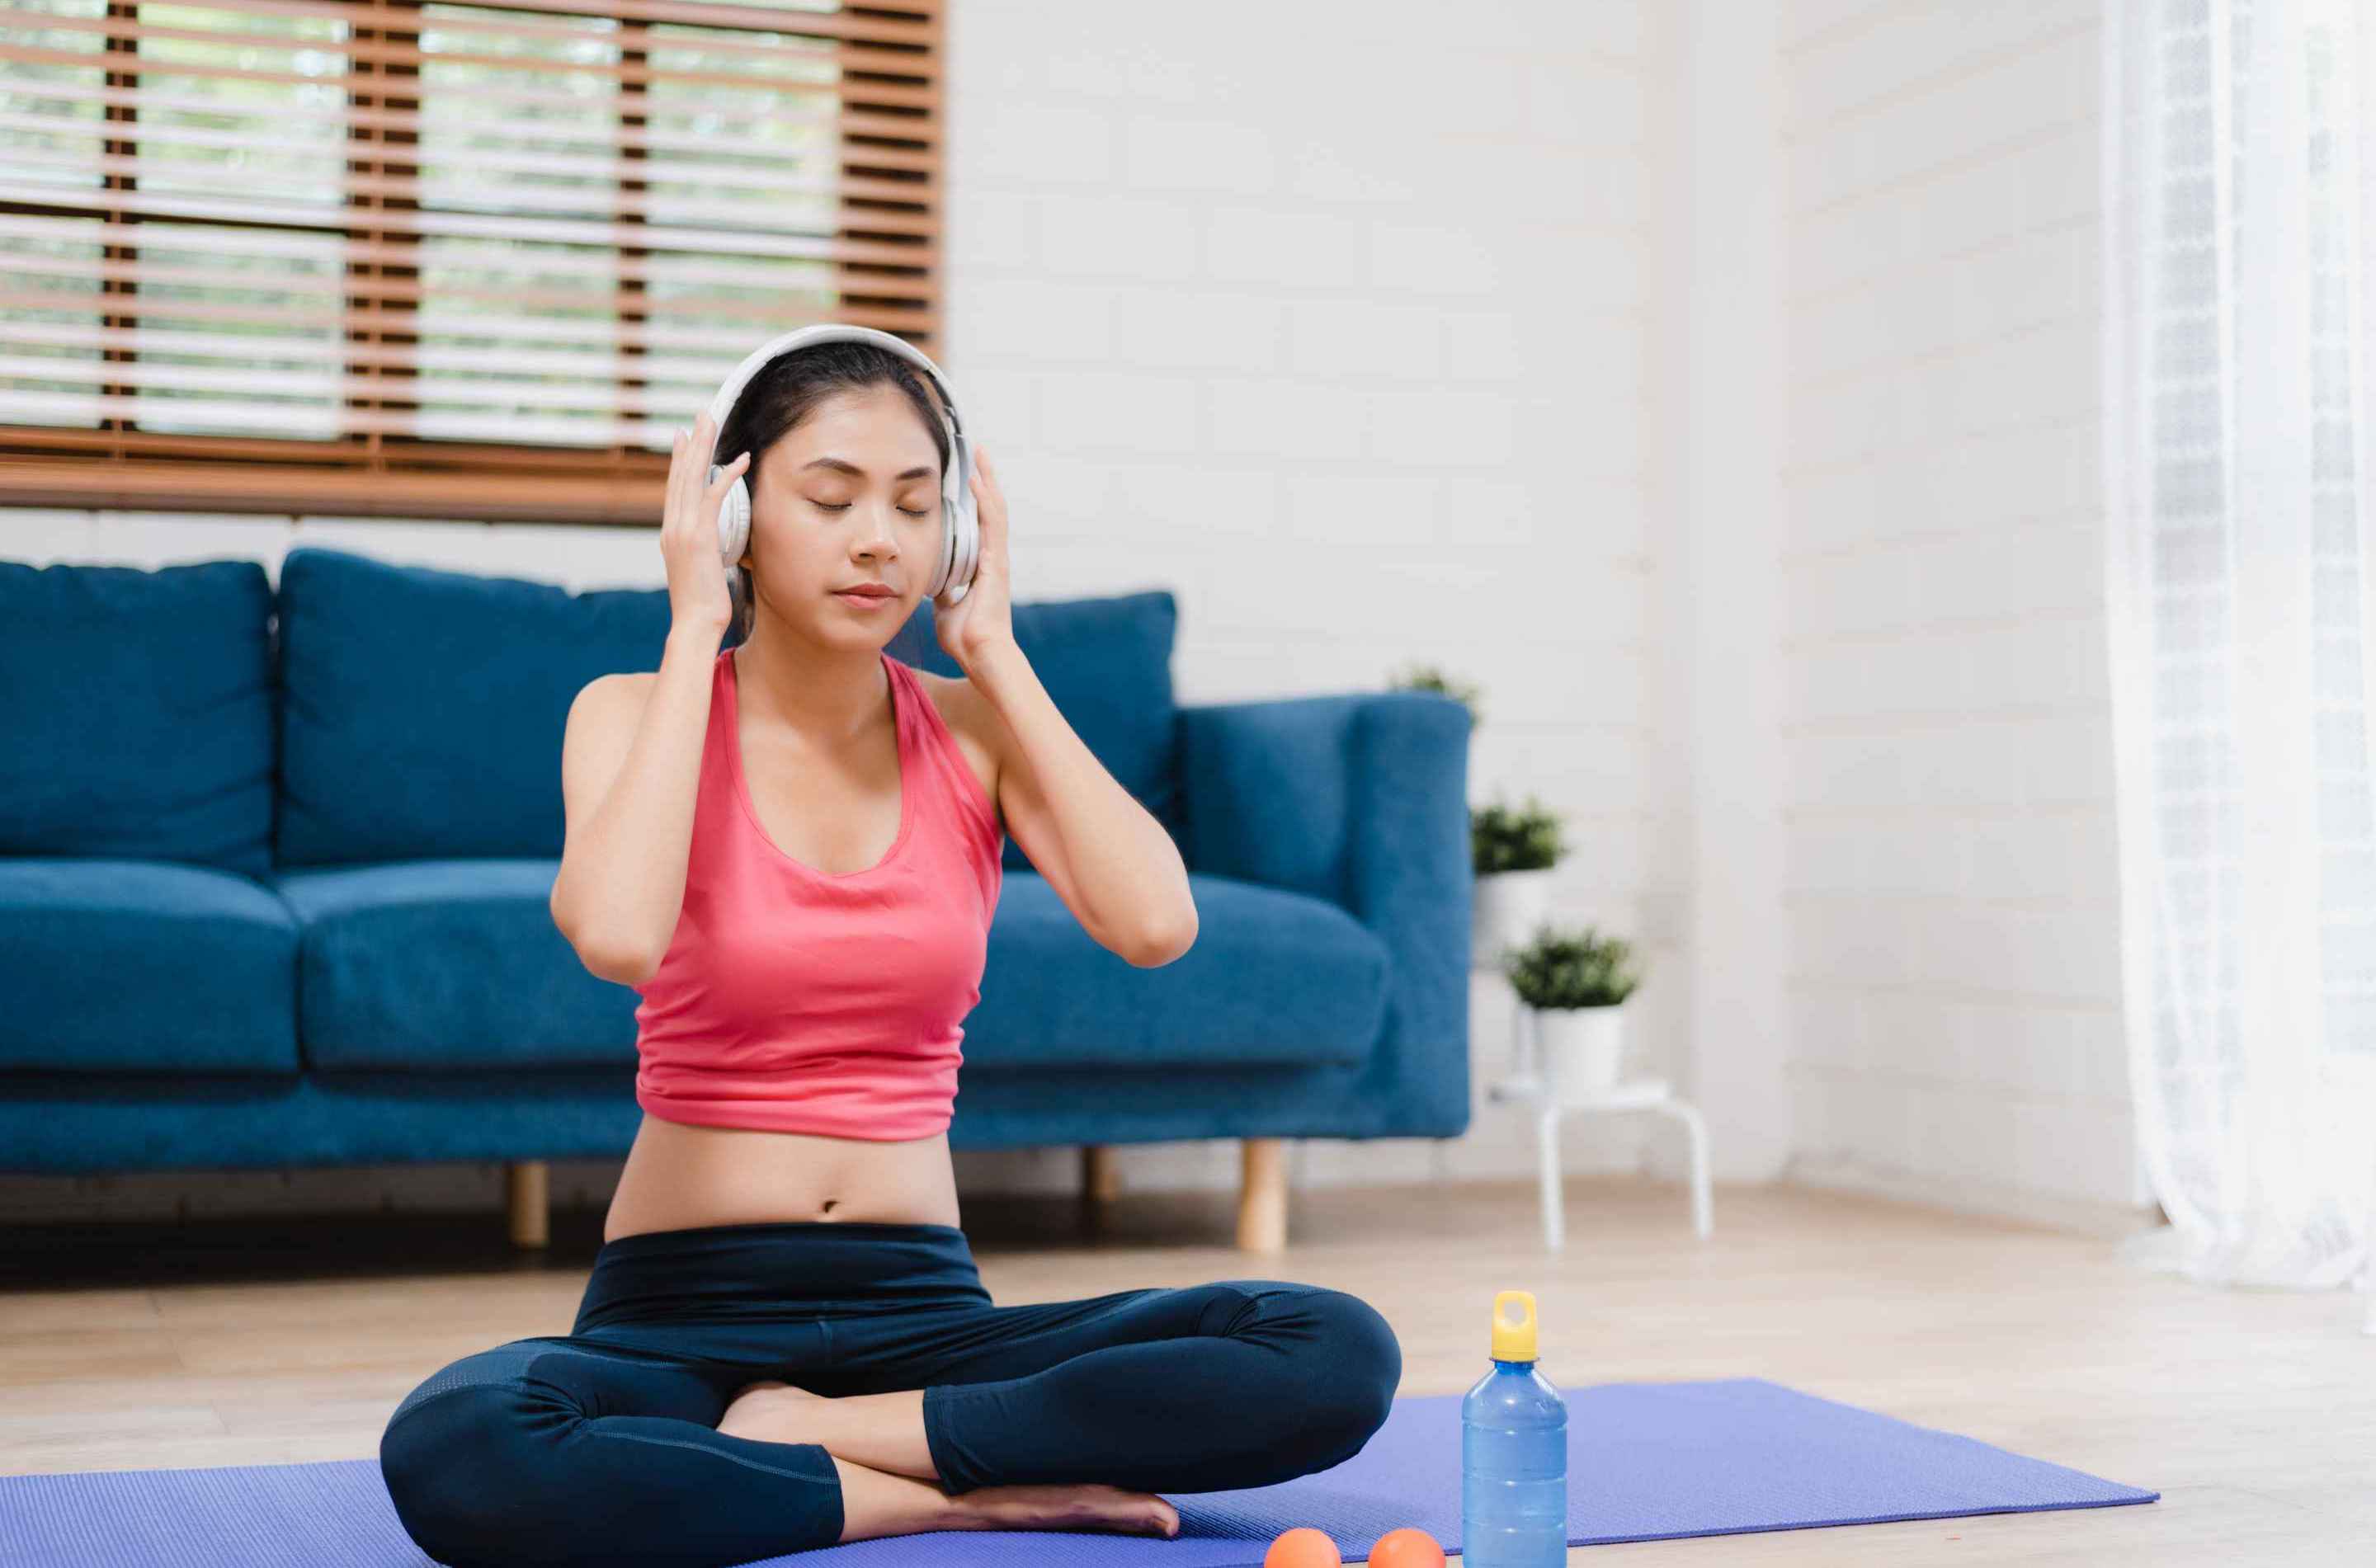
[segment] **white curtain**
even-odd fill
[[[2301,1289],[2359,1286],[2362,1325],[2376,1334],[2376,783],[2371,782],[2369,699],[2376,671],[2376,10],[2349,0],[2106,0],[2103,190],[2108,590],[2129,1059],[2141,1150],[2169,1225],[2129,1241],[2132,1258],[2209,1282]]]

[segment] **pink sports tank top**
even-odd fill
[[[818,871],[784,854],[765,833],[751,804],[738,733],[735,662],[730,648],[716,657],[681,916],[659,968],[639,990],[636,1100],[650,1114],[679,1123],[887,1140],[909,1140],[942,1133],[952,1120],[965,1017],[979,1000],[988,930],[1001,890],[1003,834],[992,804],[914,670],[884,652],[894,703],[901,786],[899,825],[889,851],[871,868],[841,875]]]

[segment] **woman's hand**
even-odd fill
[[[952,609],[936,598],[934,604],[936,633],[941,647],[968,672],[980,653],[1013,639],[1010,608],[1007,513],[1003,493],[984,450],[977,445],[973,449],[975,468],[971,481],[980,535],[975,575],[963,600]]]
[[[747,466],[748,452],[723,466],[715,482],[706,478],[716,433],[706,410],[690,432],[678,430],[668,480],[660,540],[674,628],[722,635],[731,623],[732,604],[721,559],[718,520],[724,494]]]

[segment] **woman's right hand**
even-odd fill
[[[746,452],[722,466],[714,482],[707,478],[716,431],[706,410],[690,432],[676,433],[660,534],[673,626],[723,634],[731,622],[732,605],[720,551],[718,519],[726,492],[749,465]]]

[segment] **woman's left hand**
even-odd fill
[[[969,672],[977,657],[997,646],[1013,642],[1010,608],[1007,511],[1003,493],[984,450],[977,445],[972,451],[975,467],[971,481],[980,537],[975,575],[963,600],[953,608],[934,600],[935,634],[942,647]]]

